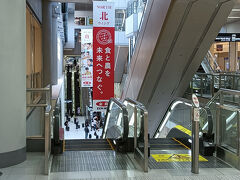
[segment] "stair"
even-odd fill
[[[79,140],[66,140],[65,143],[65,151],[91,151],[108,150],[112,150],[112,149],[109,143],[106,139],[83,139]]]

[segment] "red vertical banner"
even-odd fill
[[[103,1],[94,1],[93,4],[93,36],[93,111],[98,111],[105,112],[108,104],[109,99],[114,96],[114,49],[115,43],[114,44],[115,27],[114,29],[115,23],[115,14],[114,3]]]

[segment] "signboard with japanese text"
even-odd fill
[[[91,29],[82,29],[81,32],[81,87],[93,87],[93,43],[93,30]]]
[[[114,3],[103,1],[94,1],[93,4],[93,63],[93,111],[98,111],[105,112],[107,108],[108,102],[110,98],[114,97],[114,39],[115,27],[114,29],[115,23],[115,14]]]
[[[115,12],[114,3],[105,1],[93,1],[93,26],[96,27],[115,27]]]

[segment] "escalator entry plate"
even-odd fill
[[[151,155],[157,163],[158,162],[191,162],[191,155],[189,154],[151,154]],[[199,155],[199,161],[209,161],[203,157]]]

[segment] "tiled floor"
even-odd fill
[[[49,176],[42,175],[43,167],[44,157],[42,153],[28,153],[27,157],[27,161],[18,165],[12,167],[1,169],[0,170],[4,174],[0,178],[0,180],[80,180],[84,179],[91,180],[89,179],[100,180],[123,180],[127,179],[132,180],[185,180],[240,180],[240,171],[232,168],[201,168],[198,175],[190,173],[190,169],[174,170],[176,169],[150,169],[148,173],[144,173],[138,170],[124,170],[102,171],[92,171],[70,172],[63,172],[53,173]]]

